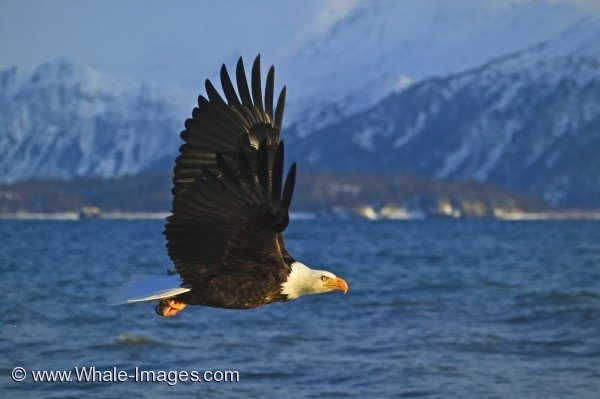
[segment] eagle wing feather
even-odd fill
[[[281,91],[273,116],[274,68],[268,70],[263,103],[260,70],[260,55],[253,64],[249,88],[242,59],[238,61],[236,69],[237,94],[224,64],[221,69],[220,77],[225,101],[208,79],[205,84],[207,97],[199,96],[198,107],[193,110],[192,117],[186,121],[181,137],[185,143],[181,146],[174,170],[172,215],[168,217],[165,231],[168,254],[185,283],[189,283],[215,275],[247,273],[256,268],[272,266],[285,268],[293,260],[285,249],[282,233],[289,223],[289,211],[295,180],[295,163],[290,169],[283,184],[284,150],[283,142],[279,139],[285,99],[285,86]]]

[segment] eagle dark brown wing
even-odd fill
[[[281,233],[287,226],[289,219],[288,213],[295,181],[295,164],[291,166],[282,191],[283,181],[284,145],[279,139],[285,100],[285,86],[273,111],[274,67],[268,71],[263,102],[260,72],[260,55],[253,64],[250,89],[247,82],[242,59],[238,61],[236,70],[237,94],[224,64],[221,69],[221,81],[226,100],[221,97],[210,81],[206,81],[207,98],[199,96],[198,107],[193,110],[192,117],[185,122],[185,130],[180,134],[185,143],[181,146],[174,170],[173,204],[172,215],[168,218],[165,231],[169,256],[185,282],[190,283],[214,275],[247,273],[257,267],[277,267],[286,268],[292,259],[285,249]]]

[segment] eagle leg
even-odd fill
[[[162,317],[174,317],[182,310],[186,307],[186,304],[180,301],[173,299],[160,300],[158,305],[156,306],[155,310],[158,315]]]

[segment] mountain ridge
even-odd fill
[[[584,55],[545,60],[530,56],[532,51],[544,51],[544,46],[503,57],[480,67],[446,77],[429,79],[389,96],[380,103],[366,111],[327,126],[294,143],[291,150],[296,155],[307,154],[307,169],[350,172],[360,170],[376,173],[389,170],[441,178],[467,178],[498,183],[508,188],[539,194],[554,205],[598,206],[600,199],[599,175],[600,165],[594,153],[600,148],[600,57]]]

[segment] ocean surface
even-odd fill
[[[572,221],[509,222],[449,220],[402,221],[377,221],[295,220],[286,233],[287,247],[295,258],[313,267],[330,270],[349,281],[349,294],[331,293],[245,311],[189,307],[174,319],[160,319],[154,312],[154,303],[109,307],[104,304],[111,290],[134,274],[162,274],[170,266],[164,246],[162,221],[87,220],[83,221],[0,221],[0,296],[2,304],[0,346],[0,396],[9,398],[45,397],[140,398],[148,397],[215,398],[227,397],[258,398],[600,398],[600,222]],[[69,370],[84,366],[133,373],[135,369],[161,371],[238,370],[239,382],[87,382],[32,382],[31,370]],[[28,373],[24,382],[14,382],[9,375],[17,365]]]

